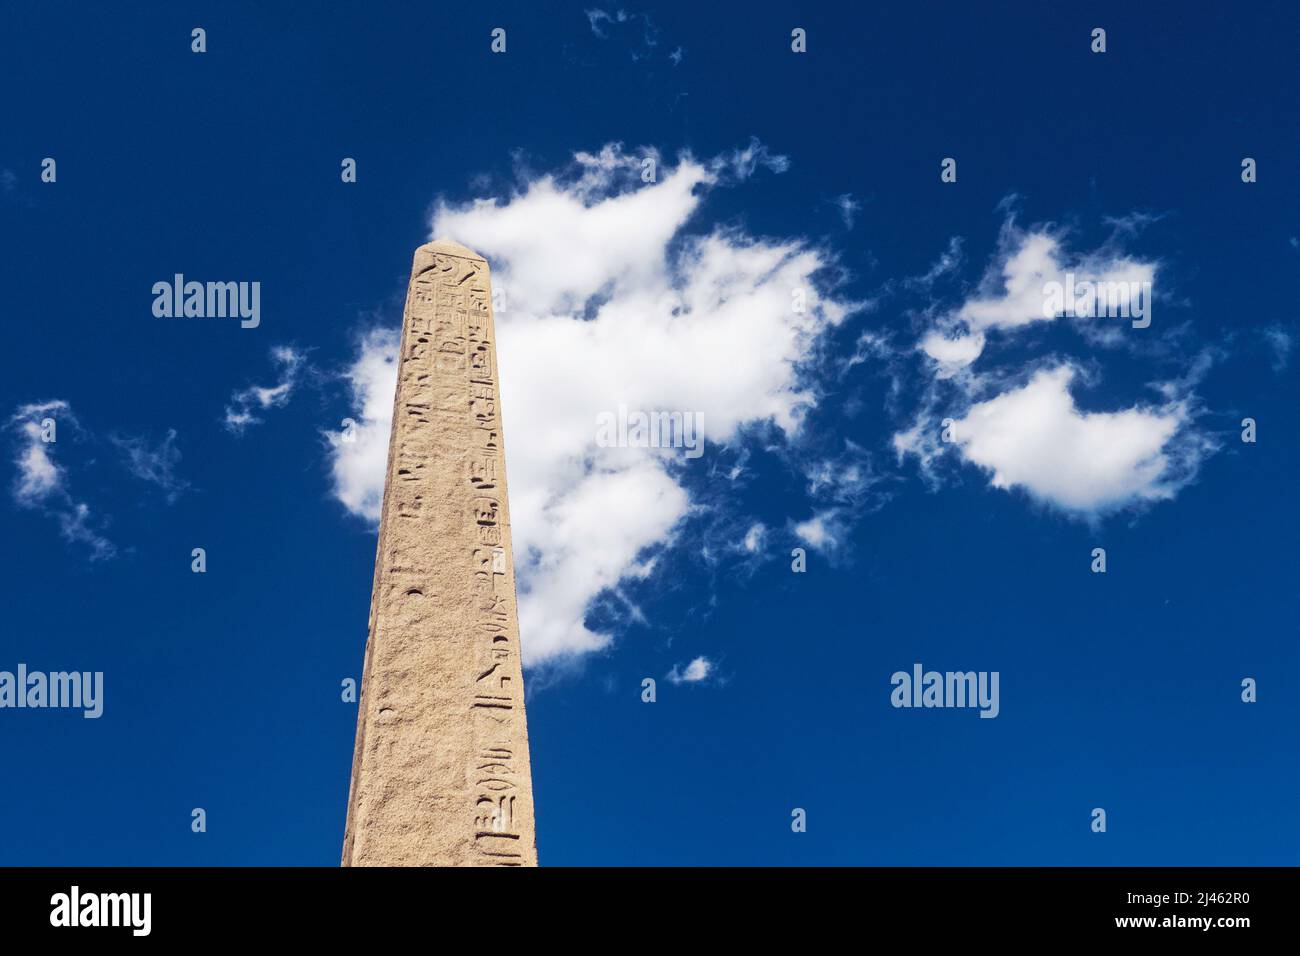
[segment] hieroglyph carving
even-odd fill
[[[536,865],[534,817],[524,702],[489,271],[485,259],[454,243],[436,242],[417,249],[404,315],[395,403],[343,855],[343,865]]]

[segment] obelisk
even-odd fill
[[[489,268],[486,259],[455,243],[441,240],[417,248],[404,311],[395,398],[342,860],[343,865],[536,865],[532,785],[525,714]]]

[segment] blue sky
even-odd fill
[[[1297,92],[1289,63],[1300,18],[1286,3],[1222,13],[1162,4],[918,6],[827,10],[816,4],[499,6],[454,14],[375,2],[305,18],[241,3],[112,10],[22,2],[0,32],[0,252],[4,260],[0,406],[4,424],[1,669],[103,671],[105,712],[0,709],[2,864],[337,864],[357,713],[339,683],[360,673],[373,567],[375,463],[386,439],[384,373],[414,247],[443,232],[488,255],[508,303],[497,315],[525,647],[539,853],[543,864],[1278,864],[1297,858],[1296,456]],[[1152,279],[1151,326],[1117,318],[1033,319],[1004,283],[1064,272]],[[702,414],[703,457],[595,449],[592,412],[622,403]],[[261,323],[155,317],[151,287],[174,276],[261,283]],[[1000,673],[1000,711],[892,708],[890,675],[924,667]],[[27,429],[47,416],[59,426],[50,446]],[[337,444],[343,419],[357,421],[362,442]],[[492,28],[507,29],[506,53],[489,52]],[[1107,29],[1106,53],[1089,52],[1092,28]],[[207,53],[190,52],[192,28],[207,29]],[[808,293],[810,311],[791,316],[793,289]],[[941,418],[958,422],[956,442],[939,442]],[[790,51],[792,28],[807,29],[807,53]],[[357,182],[340,181],[342,158],[357,159]],[[957,182],[940,182],[943,158],[957,159]],[[207,833],[190,832],[194,807],[207,810]],[[206,549],[207,573],[191,573],[193,548]],[[1258,181],[1242,182],[1242,158],[1257,160]],[[1106,574],[1090,572],[1095,547],[1106,549]]]

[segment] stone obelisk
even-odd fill
[[[344,865],[536,865],[533,803],[520,654],[489,267],[484,258],[453,242],[437,241],[417,248],[404,311],[394,408],[342,860]]]

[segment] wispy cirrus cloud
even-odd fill
[[[626,35],[630,37],[629,55],[634,62],[640,62],[652,56],[660,46],[660,30],[648,14],[632,12],[620,7],[613,7],[608,9],[590,8],[584,10],[593,35],[602,41],[618,35]],[[685,52],[683,47],[676,46],[666,55],[675,67],[681,62]]]
[[[846,230],[852,230],[856,222],[856,218],[862,207],[862,203],[849,193],[836,196],[832,203],[837,209]]]
[[[1025,326],[1052,321],[1064,314],[1048,287],[1091,287],[1116,290],[1117,304],[1127,313],[1140,304],[1131,300],[1132,289],[1153,288],[1157,265],[1120,254],[1111,246],[1085,255],[1066,256],[1061,239],[1047,228],[1020,231],[1010,219],[1002,232],[998,261],[989,269],[977,292],[944,317],[921,339],[920,348],[935,361],[940,376],[947,377],[972,364],[984,352],[987,336],[994,333],[1012,334]]]
[[[101,531],[102,521],[93,514],[87,504],[74,498],[70,492],[68,470],[55,460],[55,450],[58,446],[60,430],[66,435],[80,427],[67,400],[55,399],[18,406],[8,421],[8,429],[14,440],[16,474],[11,490],[13,501],[20,507],[39,511],[56,522],[64,539],[88,549],[90,560],[105,560],[117,554],[117,548]]]
[[[801,466],[807,485],[808,496],[813,505],[813,514],[805,520],[791,523],[790,530],[801,544],[815,549],[837,561],[846,557],[845,547],[854,527],[864,516],[885,506],[892,496],[886,486],[892,479],[879,471],[875,459],[867,450],[852,440],[844,439],[833,455],[820,456],[803,453]]]
[[[1288,366],[1295,343],[1293,329],[1280,323],[1274,323],[1261,330],[1260,335],[1271,353],[1272,357],[1272,368],[1274,372],[1283,372]]]
[[[169,428],[164,438],[155,442],[142,435],[112,435],[108,438],[121,454],[125,467],[135,478],[158,487],[170,505],[191,486],[176,473],[182,456],[176,444],[177,430]]]
[[[288,403],[298,383],[306,362],[306,354],[290,346],[275,346],[270,351],[270,356],[278,371],[279,379],[274,385],[264,386],[254,385],[234,392],[225,410],[223,421],[225,428],[233,434],[240,435],[250,426],[262,423],[263,419],[257,416],[266,410],[282,407]]]

